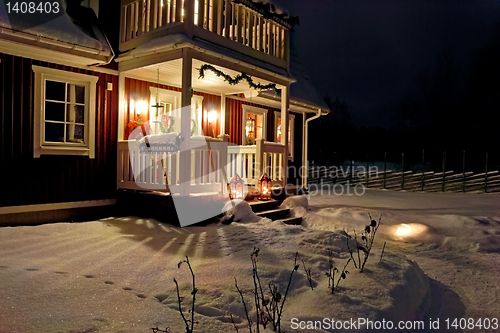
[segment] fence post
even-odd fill
[[[445,192],[445,179],[446,161],[446,151],[443,152],[442,170],[443,174],[442,179],[442,192]]]
[[[367,154],[366,167],[366,172],[365,170],[366,176],[366,186],[368,189],[369,179],[369,171],[368,173],[369,168],[369,164],[368,160],[369,158],[369,154]]]
[[[462,188],[462,192],[465,193],[465,179],[466,177],[465,172],[466,174],[465,167],[466,167],[465,160],[465,149],[463,152],[463,179]]]
[[[401,189],[404,190],[404,180],[405,182],[404,168],[405,164],[404,163],[404,151],[402,154],[402,171],[401,169],[402,174]]]
[[[349,180],[349,184],[352,184],[353,167],[353,155],[351,150],[350,157],[350,167]]]
[[[426,170],[425,165],[425,149],[423,149],[422,152],[422,172],[421,185],[421,189],[422,193],[424,191],[425,173]]]
[[[484,190],[486,194],[487,192],[487,187],[488,183],[487,185],[488,179],[488,152],[486,152],[485,170],[485,188]]]
[[[383,183],[383,189],[387,188],[386,187],[386,158],[387,152],[384,152],[384,168]]]

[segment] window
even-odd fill
[[[158,88],[151,86],[150,89],[150,105],[155,105],[157,102],[164,107],[159,109],[152,107],[151,110],[151,119],[155,119],[159,116],[165,114],[169,116],[171,123],[171,132],[181,132],[181,92],[177,91]],[[199,135],[203,135],[201,126],[202,114],[202,108],[203,96],[193,95],[191,102],[191,136]],[[161,133],[158,122],[154,129],[154,133]]]
[[[34,107],[35,111],[34,140],[34,157],[39,157],[43,154],[62,155],[84,155],[95,158],[95,106],[96,84],[99,77],[36,66],[32,66],[35,76],[35,102]]]
[[[294,128],[295,116],[290,114],[289,115],[288,140],[288,143],[289,159],[293,161],[294,151]],[[276,142],[280,143],[281,141],[281,116],[280,112],[275,112],[275,134]]]
[[[242,105],[243,111],[243,122],[242,141],[243,145],[256,145],[256,139],[261,138],[265,140],[267,111],[268,110],[264,109],[246,105]]]

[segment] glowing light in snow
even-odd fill
[[[413,230],[410,225],[406,224],[401,224],[397,229],[395,233],[396,236],[403,237],[411,235],[413,232]]]
[[[428,231],[428,227],[422,224],[416,223],[403,223],[396,226],[395,227],[394,235],[399,238],[407,238],[419,236],[427,232]]]

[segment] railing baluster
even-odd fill
[[[198,20],[197,25],[201,27],[204,27],[204,22],[205,16],[204,12],[205,6],[205,0],[198,0]]]

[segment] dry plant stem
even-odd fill
[[[278,311],[277,324],[278,331],[279,333],[281,332],[281,328],[280,323],[284,305],[286,300],[286,299],[289,289],[294,272],[297,271],[299,266],[297,264],[298,251],[297,253],[296,251],[294,263],[294,267],[290,274],[290,275],[287,287],[282,301],[280,310]]]
[[[247,306],[246,305],[242,291],[238,287],[236,278],[234,278],[235,280],[235,286],[240,295],[244,308],[247,319],[249,326],[249,332],[252,333],[252,322],[249,315]]]
[[[361,266],[361,273],[363,272],[364,268],[365,265],[369,256],[373,243],[376,233],[380,225],[381,221],[382,215],[380,215],[378,224],[371,230],[374,231],[370,233],[370,237],[369,241],[367,238],[366,243],[366,250],[364,260],[362,265]],[[372,219],[370,214],[369,213],[370,221],[372,220]]]
[[[191,333],[193,331],[190,331],[188,320],[186,319],[182,310],[181,303],[181,298],[180,296],[178,284],[175,278],[174,277],[174,282],[176,285],[177,294],[179,309],[179,311],[184,322],[186,326],[186,331],[187,333]]]
[[[383,247],[380,258],[379,262],[380,261],[381,263],[384,254],[386,243],[385,241]]]
[[[358,268],[359,265],[360,268],[361,264],[361,260],[360,257],[359,248],[360,247],[356,246],[357,250],[358,262],[358,266],[357,267],[355,263],[355,268]],[[357,240],[357,236],[355,230],[354,231],[356,244],[358,244]]]
[[[197,290],[195,284],[195,276],[189,261],[188,256],[186,256],[186,260],[179,262],[178,267],[179,269],[183,262],[186,262],[192,276],[192,290],[191,294],[193,295],[191,313],[191,318],[190,320],[186,319],[186,318],[182,310],[181,304],[181,300],[178,283],[174,277],[174,282],[176,285],[177,294],[179,307],[179,311],[184,322],[186,326],[186,333],[192,333],[194,329],[194,310]]]
[[[337,281],[336,288],[338,288],[338,286],[342,278],[342,276],[346,276],[343,274],[349,273],[346,270],[346,269],[348,265],[351,261],[351,258],[349,258],[343,268],[342,272],[340,272],[340,276]]]
[[[164,333],[170,333],[170,329],[168,327],[164,330],[160,329],[157,327],[155,328],[151,328],[152,332],[155,333],[161,332]]]
[[[350,256],[352,260],[355,267],[356,268],[357,268],[356,261],[355,261],[353,256],[353,252],[349,245],[349,239],[351,239],[351,237],[344,229],[344,233],[346,234],[346,242],[347,248],[350,254]],[[358,258],[359,256],[359,248],[358,250]],[[356,236],[356,233],[355,234]],[[357,243],[357,240],[356,241]]]
[[[234,328],[235,328],[236,332],[237,333],[239,333],[239,331],[238,327],[237,327],[235,322],[234,321],[232,314],[230,314],[230,318]]]
[[[314,290],[313,283],[312,285],[311,269],[307,269],[305,263],[303,259],[302,260],[302,261],[305,273],[306,273],[307,278],[309,282],[309,284],[312,290]]]
[[[257,324],[256,328],[256,332],[258,333],[261,331],[260,330],[259,326],[261,322],[260,313],[261,308],[260,303],[260,301],[258,293],[257,272],[257,267],[256,258],[258,255],[259,250],[255,248],[254,247],[254,251],[251,255],[252,264],[253,270],[253,274],[252,274],[254,286],[254,300],[256,307]]]

